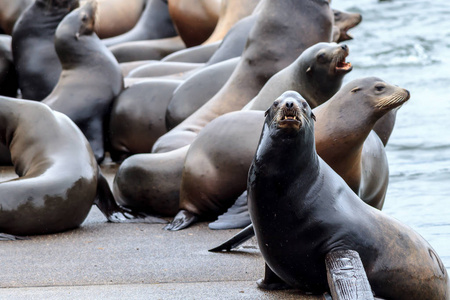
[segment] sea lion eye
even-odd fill
[[[385,86],[383,85],[376,85],[375,87],[376,91],[379,91],[380,92],[384,90]]]
[[[273,106],[276,107],[279,105],[279,101],[274,101]]]
[[[358,87],[355,88],[354,87],[351,91],[351,93],[355,93],[360,90],[362,89]]]
[[[320,64],[321,63],[325,62],[326,58],[325,60],[325,54],[323,51],[321,54],[320,52],[317,56],[317,60]]]
[[[87,15],[85,14],[83,15],[81,20],[84,22],[86,22],[88,19]]]

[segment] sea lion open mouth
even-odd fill
[[[346,58],[349,54],[349,50],[347,46],[345,45],[341,45],[338,53],[333,60],[334,60],[334,71],[337,73],[342,72],[346,73],[351,71],[352,69],[352,65],[350,62],[346,62]]]
[[[292,127],[298,129],[302,126],[302,121],[298,111],[298,108],[291,109],[281,108],[280,111],[279,116],[278,127],[283,128]]]

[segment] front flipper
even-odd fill
[[[0,233],[0,241],[5,241],[22,240],[28,240],[29,238],[27,237],[17,236],[4,233]]]
[[[327,278],[333,300],[367,300],[374,299],[368,279],[358,252],[351,250],[341,250],[337,251],[332,251],[326,255],[325,261],[327,272]]]
[[[291,289],[291,286],[290,286],[286,283],[273,272],[267,264],[265,264],[265,273],[264,278],[258,280],[257,283],[258,287],[265,290],[282,290]]]
[[[141,212],[136,212],[130,209],[121,206],[117,204],[112,193],[110,189],[107,181],[99,169],[98,177],[97,192],[97,196],[95,202],[94,202],[100,210],[105,216],[109,222],[120,223],[148,223],[153,224],[158,223],[160,224],[168,222],[164,220],[153,216],[151,216]]]
[[[254,229],[252,224],[249,225],[234,236],[225,242],[218,246],[207,251],[213,252],[228,251],[235,248],[251,238],[255,235]]]
[[[174,218],[169,224],[164,227],[165,230],[175,231],[183,229],[189,226],[194,223],[198,220],[198,216],[197,215],[185,210],[180,210]]]
[[[247,202],[247,192],[245,192],[240,196],[239,196],[234,204],[223,214],[219,216],[217,220],[209,224],[209,228],[216,230],[230,229],[243,228],[251,223],[250,216],[248,211]]]

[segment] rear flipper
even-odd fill
[[[217,220],[209,224],[209,228],[212,229],[219,230],[224,229],[228,229],[243,228],[251,223],[250,216],[248,211],[247,202],[247,192],[245,192],[240,196],[239,196],[234,204],[223,214],[219,216]]]
[[[230,239],[218,246],[207,251],[213,252],[228,251],[235,248],[251,238],[255,235],[254,229],[252,224],[250,224]]]
[[[273,272],[267,264],[265,264],[265,273],[264,278],[257,281],[257,284],[259,288],[266,290],[282,290],[291,289],[293,288],[286,283]]]
[[[148,223],[152,224],[157,223],[168,223],[164,220],[153,216],[151,216],[141,212],[137,212],[119,205],[116,202],[106,179],[101,172],[99,167],[98,179],[97,192],[97,196],[95,202],[94,202],[100,210],[105,216],[109,222],[120,223]]]
[[[169,224],[164,227],[165,230],[176,231],[189,227],[193,223],[197,222],[198,218],[199,217],[195,214],[185,210],[180,210],[174,218]]]
[[[328,284],[330,288],[332,299],[338,299],[367,300],[374,299],[368,279],[358,252],[351,250],[340,250],[338,251],[333,251],[327,254],[325,260]]]
[[[0,241],[5,241],[22,240],[28,240],[29,238],[27,237],[17,236],[4,233],[0,233]]]

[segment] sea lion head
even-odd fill
[[[299,58],[300,62],[300,80],[307,87],[302,90],[302,95],[312,107],[316,107],[331,98],[340,88],[342,84],[343,77],[352,70],[352,66],[350,62],[346,62],[346,59],[349,54],[349,49],[347,45],[342,45],[334,43],[318,43],[304,51]]]
[[[334,39],[337,43],[344,41],[354,39],[347,31],[356,26],[362,21],[362,16],[358,13],[352,13],[344,12],[334,9],[333,8],[334,18],[334,23],[337,30],[336,35]]]
[[[266,123],[270,129],[279,132],[292,133],[294,134],[312,127],[313,130],[313,121],[315,121],[315,117],[311,109],[306,100],[303,99],[300,94],[294,91],[287,91],[277,98],[265,113],[266,119]]]
[[[97,10],[97,2],[93,0],[87,1],[80,7],[68,14],[61,22],[58,26],[56,30],[56,39],[58,40],[71,39],[75,38],[77,40],[83,35],[90,35],[94,32],[95,18]]]
[[[400,106],[410,99],[410,95],[409,91],[403,88],[387,83],[379,78],[375,77],[368,77],[361,79],[355,80],[351,82],[345,87],[345,91],[350,94],[352,98],[357,98],[355,101],[363,102],[368,104],[376,111],[384,114],[388,111]]]

